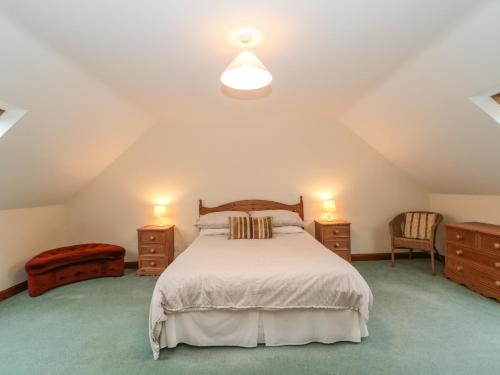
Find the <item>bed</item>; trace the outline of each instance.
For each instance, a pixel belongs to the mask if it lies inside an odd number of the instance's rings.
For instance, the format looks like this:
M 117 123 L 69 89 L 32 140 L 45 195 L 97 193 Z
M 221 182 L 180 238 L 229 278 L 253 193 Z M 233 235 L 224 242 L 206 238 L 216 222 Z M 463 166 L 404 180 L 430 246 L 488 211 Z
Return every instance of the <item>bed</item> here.
M 269 346 L 306 344 L 311 342 L 330 343 L 341 341 L 359 342 L 368 335 L 367 323 L 373 298 L 369 286 L 354 267 L 319 243 L 308 233 L 303 230 L 297 233 L 273 235 L 272 239 L 258 240 L 254 239 L 228 240 L 226 235 L 199 236 L 161 275 L 156 284 L 150 305 L 149 336 L 154 358 L 158 360 L 161 348 L 172 348 L 181 343 L 199 346 L 231 346 L 254 347 L 261 343 Z M 298 213 L 303 218 L 302 198 L 298 205 L 289 205 L 268 201 L 239 201 L 212 208 L 204 207 L 200 200 L 200 214 L 221 211 L 253 211 L 273 209 L 290 210 Z

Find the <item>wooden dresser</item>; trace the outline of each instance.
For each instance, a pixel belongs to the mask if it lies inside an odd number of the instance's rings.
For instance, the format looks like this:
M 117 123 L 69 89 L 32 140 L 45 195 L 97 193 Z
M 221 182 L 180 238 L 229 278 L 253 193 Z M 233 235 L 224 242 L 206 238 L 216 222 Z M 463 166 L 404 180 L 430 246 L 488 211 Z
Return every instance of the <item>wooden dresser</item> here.
M 444 276 L 458 283 L 466 285 L 471 289 L 485 296 L 492 297 L 500 301 L 500 226 L 474 222 L 465 223 L 449 224 L 445 226 L 446 254 Z
M 174 225 L 171 226 L 165 226 L 161 227 L 157 226 L 147 226 L 137 229 L 138 237 L 138 248 L 139 258 L 137 275 L 160 275 L 163 271 L 174 259 Z
M 315 223 L 315 236 L 318 241 L 341 257 L 350 262 L 351 262 L 351 249 L 350 222 L 344 221 L 333 221 L 333 222 L 317 220 Z

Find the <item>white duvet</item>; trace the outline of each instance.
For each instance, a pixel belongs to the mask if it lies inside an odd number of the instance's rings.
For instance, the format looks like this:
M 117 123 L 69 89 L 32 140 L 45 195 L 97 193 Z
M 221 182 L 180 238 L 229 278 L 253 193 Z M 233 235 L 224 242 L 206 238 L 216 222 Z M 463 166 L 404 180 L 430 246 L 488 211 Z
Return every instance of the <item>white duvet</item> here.
M 162 274 L 157 281 L 152 298 L 150 309 L 150 341 L 155 359 L 159 357 L 161 325 L 168 320 L 168 315 L 177 312 L 212 310 L 236 310 L 255 309 L 260 310 L 301 309 L 349 309 L 357 311 L 367 321 L 373 297 L 370 289 L 366 282 L 356 269 L 315 240 L 312 236 L 305 232 L 294 234 L 276 234 L 272 239 L 228 240 L 226 236 L 199 236 Z

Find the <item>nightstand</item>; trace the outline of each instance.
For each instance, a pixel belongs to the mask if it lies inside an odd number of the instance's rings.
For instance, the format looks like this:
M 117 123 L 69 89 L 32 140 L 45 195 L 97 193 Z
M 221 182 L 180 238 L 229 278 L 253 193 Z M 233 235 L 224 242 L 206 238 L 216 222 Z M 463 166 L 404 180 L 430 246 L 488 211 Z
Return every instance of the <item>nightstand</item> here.
M 350 262 L 351 262 L 351 249 L 350 222 L 341 220 L 335 221 L 329 221 L 315 220 L 315 236 L 318 241 L 341 257 Z
M 138 249 L 139 257 L 137 274 L 140 275 L 150 275 L 149 276 L 160 275 L 164 270 L 174 259 L 174 226 L 154 226 L 150 225 L 137 229 L 138 235 Z

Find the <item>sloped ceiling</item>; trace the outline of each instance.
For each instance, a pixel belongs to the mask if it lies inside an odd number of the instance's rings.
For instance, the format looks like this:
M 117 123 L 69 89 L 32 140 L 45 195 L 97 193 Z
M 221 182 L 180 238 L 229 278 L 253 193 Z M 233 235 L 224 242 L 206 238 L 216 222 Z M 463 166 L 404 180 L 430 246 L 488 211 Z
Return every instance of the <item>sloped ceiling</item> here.
M 168 122 L 181 117 L 206 117 L 212 114 L 251 117 L 255 114 L 308 113 L 333 119 L 345 112 L 345 122 L 364 139 L 401 167 L 407 169 L 401 158 L 387 150 L 400 147 L 399 138 L 381 145 L 359 123 L 374 123 L 377 117 L 355 117 L 364 111 L 362 102 L 352 111 L 348 110 L 361 98 L 390 81 L 393 73 L 405 69 L 430 49 L 434 43 L 482 5 L 490 3 L 486 0 L 389 0 L 382 3 L 369 0 L 323 0 L 313 1 L 258 0 L 247 2 L 230 0 L 190 2 L 186 1 L 84 0 L 75 1 L 53 0 L 3 0 L 0 4 L 0 41 L 2 46 L 0 98 L 28 110 L 28 114 L 0 140 L 0 177 L 1 183 L 0 208 L 33 206 L 64 201 L 101 171 L 157 121 Z M 218 76 L 238 51 L 226 40 L 229 30 L 246 25 L 254 26 L 262 32 L 264 40 L 254 51 L 273 73 L 272 92 L 259 100 L 237 100 L 222 91 Z M 396 106 L 388 104 L 376 112 L 397 110 Z M 433 100 L 418 98 L 423 107 Z
M 470 97 L 491 89 L 500 89 L 500 1 L 494 1 L 487 4 L 398 70 L 368 95 L 364 97 L 342 116 L 344 123 L 385 156 L 434 192 L 447 193 L 500 194 L 500 125 L 471 101 Z
M 25 115 L 0 138 L 0 209 L 31 207 L 61 203 L 76 193 L 81 187 L 95 178 L 102 169 L 113 161 L 153 123 L 148 117 L 92 76 L 82 71 L 9 22 L 0 13 L 0 98 L 28 111 Z

